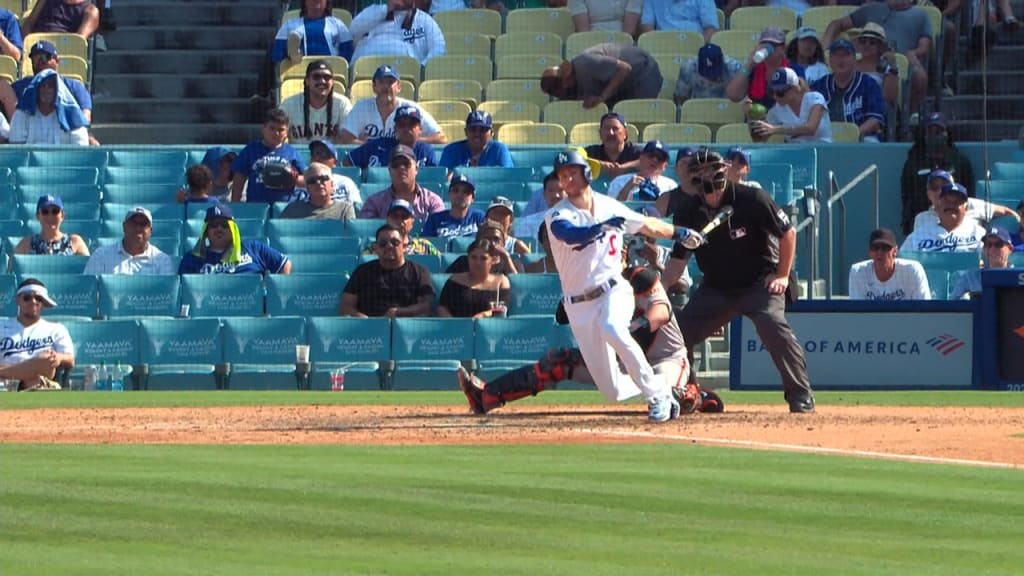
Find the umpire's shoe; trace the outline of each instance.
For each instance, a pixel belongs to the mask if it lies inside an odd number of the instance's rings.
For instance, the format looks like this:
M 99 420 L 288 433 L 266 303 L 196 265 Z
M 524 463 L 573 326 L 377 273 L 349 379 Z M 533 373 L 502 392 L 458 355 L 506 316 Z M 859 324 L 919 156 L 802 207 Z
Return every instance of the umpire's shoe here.
M 460 387 L 467 398 L 471 412 L 474 414 L 483 414 L 487 411 L 484 406 L 483 395 L 484 384 L 481 380 L 467 371 L 463 366 L 458 367 L 458 378 Z
M 796 398 L 789 401 L 789 409 L 790 413 L 815 413 L 815 402 L 813 396 L 807 396 L 800 398 Z

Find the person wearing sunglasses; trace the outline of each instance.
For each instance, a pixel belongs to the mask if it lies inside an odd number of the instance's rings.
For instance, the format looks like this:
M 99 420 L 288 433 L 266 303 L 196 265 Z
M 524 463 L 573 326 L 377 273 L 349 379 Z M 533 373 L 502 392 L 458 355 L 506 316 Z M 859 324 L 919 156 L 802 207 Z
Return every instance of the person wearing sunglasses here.
M 1009 256 L 1014 250 L 1010 234 L 1004 229 L 997 227 L 992 227 L 983 238 L 984 269 L 999 269 L 1014 268 L 1009 261 Z M 950 300 L 957 300 L 967 298 L 979 298 L 982 292 L 981 273 L 981 268 L 961 272 L 955 280 L 949 296 Z
M 776 104 L 768 110 L 766 120 L 755 120 L 750 123 L 752 135 L 757 142 L 763 142 L 773 135 L 784 135 L 786 142 L 816 143 L 815 142 L 832 142 L 831 124 L 825 99 L 821 93 L 809 89 L 806 83 L 793 69 L 784 67 L 777 70 L 771 78 L 769 85 Z
M 290 274 L 292 265 L 290 259 L 264 242 L 255 240 L 242 240 L 230 207 L 225 204 L 215 204 L 207 209 L 202 233 L 193 250 L 183 255 L 177 274 Z
M 281 218 L 314 219 L 330 219 L 347 221 L 355 218 L 355 211 L 351 202 L 334 199 L 334 176 L 328 166 L 314 161 L 305 172 L 306 190 L 306 195 L 304 199 L 291 202 L 282 212 Z
M 885 103 L 894 107 L 897 103 L 900 83 L 899 70 L 894 62 L 885 30 L 881 25 L 868 21 L 860 31 L 851 31 L 851 36 L 856 47 L 858 57 L 855 66 L 858 71 L 873 78 L 879 83 Z
M 0 381 L 4 381 L 10 390 L 29 390 L 60 389 L 60 385 L 53 380 L 58 367 L 73 368 L 75 363 L 74 345 L 65 326 L 42 319 L 42 310 L 56 307 L 57 303 L 49 295 L 45 285 L 37 279 L 27 278 L 20 283 L 15 293 L 17 317 L 0 319 Z
M 14 254 L 67 255 L 91 255 L 85 239 L 76 234 L 68 234 L 60 230 L 65 217 L 61 197 L 53 195 L 43 195 L 37 201 L 36 217 L 40 225 L 38 233 L 23 238 L 14 248 Z
M 336 81 L 331 64 L 325 60 L 314 60 L 307 65 L 304 80 L 303 92 L 287 97 L 280 105 L 289 117 L 289 142 L 296 145 L 309 143 L 315 139 L 322 139 L 340 142 L 340 134 L 341 128 L 352 108 L 352 102 L 343 94 L 343 90 L 336 90 Z
M 856 50 L 852 42 L 845 39 L 837 39 L 829 47 L 829 61 L 832 72 L 812 84 L 811 90 L 820 93 L 826 101 L 828 115 L 831 121 L 852 123 L 858 125 L 861 142 L 877 143 L 885 139 L 886 112 L 880 84 L 872 78 L 856 69 Z
M 410 203 L 401 199 L 396 199 L 391 204 L 387 212 L 386 221 L 388 225 L 403 230 L 406 236 L 405 255 L 425 255 L 440 256 L 440 252 L 429 239 L 412 237 L 412 232 L 415 221 Z M 372 255 L 376 253 L 376 240 L 369 240 L 362 254 Z
M 931 300 L 931 292 L 925 270 L 919 262 L 897 257 L 899 250 L 895 236 L 891 230 L 882 228 L 872 231 L 869 237 L 868 248 L 868 259 L 852 264 L 849 275 L 849 296 L 851 300 L 900 301 L 907 300 Z
M 38 74 L 44 70 L 52 70 L 59 73 L 60 58 L 56 47 L 51 41 L 41 40 L 34 43 L 29 50 L 29 57 L 32 65 L 33 75 L 24 77 L 14 82 L 11 86 L 17 100 L 20 100 L 36 74 Z M 89 91 L 81 81 L 63 76 L 59 76 L 60 81 L 67 87 L 87 120 L 91 122 L 91 112 L 93 108 L 92 98 Z
M 343 290 L 339 312 L 339 316 L 372 317 L 430 317 L 434 296 L 434 291 L 430 271 L 422 265 L 406 259 L 406 247 L 409 239 L 405 229 L 386 223 L 376 231 L 374 249 L 377 258 L 356 266 Z
M 311 161 L 327 168 L 332 180 L 331 196 L 335 202 L 349 203 L 355 206 L 362 203 L 361 193 L 358 184 L 350 177 L 332 171 L 338 165 L 338 151 L 335 145 L 329 140 L 318 140 L 312 141 L 309 145 Z M 305 188 L 296 188 L 291 202 L 309 202 L 309 183 L 307 179 Z

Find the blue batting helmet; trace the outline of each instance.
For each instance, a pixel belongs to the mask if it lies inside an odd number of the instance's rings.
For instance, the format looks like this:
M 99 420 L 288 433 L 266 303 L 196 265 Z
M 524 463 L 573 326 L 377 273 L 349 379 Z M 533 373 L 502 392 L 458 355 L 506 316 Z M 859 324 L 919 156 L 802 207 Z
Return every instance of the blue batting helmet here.
M 583 151 L 576 149 L 567 149 L 558 153 L 555 159 L 554 166 L 554 172 L 556 173 L 564 166 L 574 165 L 583 167 L 583 175 L 588 183 L 592 182 L 597 176 L 599 169 L 599 164 L 589 159 Z

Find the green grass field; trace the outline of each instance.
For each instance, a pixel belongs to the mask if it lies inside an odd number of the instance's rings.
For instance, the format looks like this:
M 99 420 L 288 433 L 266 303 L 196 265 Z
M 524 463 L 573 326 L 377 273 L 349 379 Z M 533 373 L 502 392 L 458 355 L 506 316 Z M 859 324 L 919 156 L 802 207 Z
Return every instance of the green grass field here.
M 475 447 L 459 446 L 254 446 L 34 445 L 0 444 L 0 574 L 6 575 L 382 575 L 466 574 L 551 575 L 701 574 L 722 575 L 1019 575 L 1024 564 L 1024 471 L 923 464 L 672 444 Z M 0 408 L 63 406 L 163 406 L 354 403 L 457 404 L 462 396 L 453 393 L 329 394 L 222 393 L 218 394 L 56 394 L 0 395 Z M 820 393 L 818 405 L 842 404 L 1023 406 L 1024 395 L 989 393 Z M 549 393 L 531 402 L 600 403 L 597 393 Z M 780 402 L 779 394 L 726 393 L 726 403 Z

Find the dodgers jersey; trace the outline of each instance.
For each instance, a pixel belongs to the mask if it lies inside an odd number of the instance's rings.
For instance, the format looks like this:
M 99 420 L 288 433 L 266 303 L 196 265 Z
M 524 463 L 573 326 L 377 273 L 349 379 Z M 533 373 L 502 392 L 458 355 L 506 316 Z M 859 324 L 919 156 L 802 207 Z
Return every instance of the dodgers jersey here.
M 646 217 L 628 208 L 617 200 L 592 191 L 593 215 L 574 206 L 568 198 L 563 199 L 548 212 L 545 218 L 549 228 L 553 222 L 563 220 L 576 227 L 588 227 L 617 216 L 625 218 L 625 231 L 606 231 L 582 247 L 570 245 L 557 238 L 553 233 L 549 235 L 551 249 L 559 274 L 564 294 L 568 296 L 574 296 L 616 277 L 621 281 L 623 244 L 622 237 L 624 233 L 638 233 Z
M 227 264 L 222 262 L 224 251 L 216 251 L 208 249 L 203 259 L 190 252 L 184 254 L 179 266 L 178 274 L 206 274 L 279 273 L 289 258 L 263 242 L 251 240 L 242 240 L 240 260 L 237 264 Z
M 418 109 L 422 118 L 421 122 L 422 136 L 427 137 L 435 135 L 441 131 L 434 117 L 414 102 L 403 98 L 397 98 L 395 108 L 386 118 L 382 118 L 374 98 L 362 98 L 355 103 L 341 127 L 358 138 L 365 132 L 367 140 L 375 138 L 385 137 L 396 138 L 394 123 L 395 112 L 404 105 L 411 105 Z
M 900 249 L 901 251 L 918 252 L 980 252 L 982 248 L 982 239 L 987 231 L 974 220 L 969 220 L 965 218 L 963 222 L 951 232 L 942 227 L 937 219 L 933 222 L 928 222 L 923 226 L 915 229 L 905 240 Z
M 0 321 L 0 364 L 7 365 L 17 364 L 33 357 L 39 352 L 51 349 L 58 353 L 74 355 L 74 347 L 67 329 L 62 325 L 42 319 L 29 326 L 24 326 L 15 318 L 7 318 Z
M 851 300 L 898 301 L 907 300 L 931 300 L 930 288 L 924 268 L 919 262 L 898 258 L 895 261 L 895 270 L 893 276 L 886 281 L 880 281 L 875 273 L 873 260 L 866 260 L 853 264 L 849 276 L 849 296 Z
M 967 210 L 964 219 L 966 221 L 974 221 L 980 225 L 984 225 L 987 221 L 991 220 L 995 209 L 995 205 L 982 199 L 976 198 L 968 198 L 967 205 Z M 933 206 L 927 210 L 920 212 L 915 216 L 914 225 L 914 229 L 938 222 L 939 217 Z

